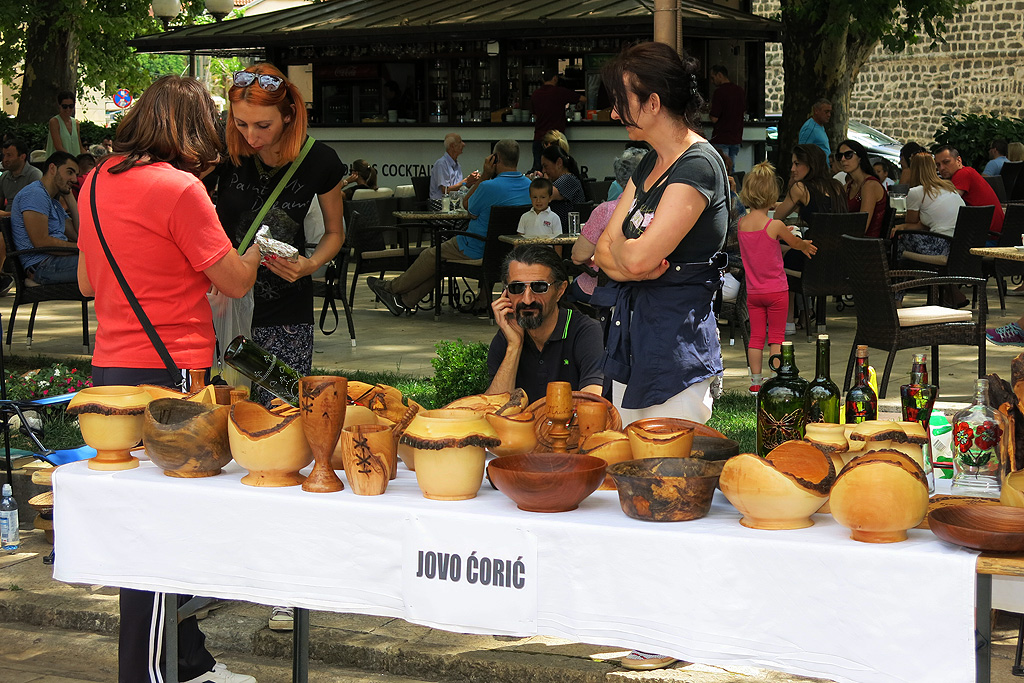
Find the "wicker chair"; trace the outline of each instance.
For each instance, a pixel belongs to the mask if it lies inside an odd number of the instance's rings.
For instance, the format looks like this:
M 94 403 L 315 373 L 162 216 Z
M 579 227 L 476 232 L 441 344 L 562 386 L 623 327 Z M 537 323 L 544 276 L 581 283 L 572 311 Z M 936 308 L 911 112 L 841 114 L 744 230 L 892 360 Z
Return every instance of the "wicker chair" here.
M 1003 165 L 1000 172 L 1007 197 L 1011 201 L 1015 201 L 1020 199 L 1024 199 L 1024 184 L 1019 183 L 1022 169 L 1024 169 L 1024 162 L 1012 162 L 1006 161 Z
M 852 288 L 857 316 L 857 326 L 845 374 L 844 391 L 849 388 L 857 345 L 866 345 L 889 352 L 879 384 L 879 397 L 884 399 L 896 352 L 901 349 L 930 346 L 932 357 L 932 381 L 939 382 L 939 345 L 950 344 L 977 347 L 979 377 L 985 375 L 986 360 L 985 333 L 987 302 L 984 279 L 963 277 L 936 277 L 933 272 L 914 270 L 889 270 L 883 240 L 843 236 L 843 252 L 848 256 L 846 274 Z M 934 305 L 940 288 L 945 285 L 970 285 L 974 290 L 976 305 L 973 310 L 960 310 Z M 928 305 L 897 309 L 895 295 L 898 291 L 928 288 Z
M 825 326 L 825 310 L 828 297 L 850 295 L 852 291 L 848 283 L 836 274 L 843 272 L 846 259 L 841 241 L 843 235 L 861 237 L 865 234 L 867 214 L 862 212 L 840 214 L 816 213 L 803 237 L 812 241 L 819 251 L 811 258 L 805 260 L 802 272 L 787 272 L 791 279 L 791 290 L 803 297 L 803 310 L 807 312 L 806 330 L 808 342 L 812 341 L 820 328 Z M 812 332 L 810 299 L 816 297 L 816 313 Z
M 8 247 L 7 258 L 12 265 L 15 282 L 15 294 L 7 329 L 6 344 L 10 348 L 18 308 L 23 304 L 32 304 L 27 334 L 27 348 L 31 349 L 33 331 L 39 303 L 49 301 L 74 301 L 81 302 L 82 314 L 83 353 L 90 354 L 90 340 L 88 304 L 94 298 L 81 295 L 77 282 L 40 285 L 32 281 L 31 285 L 26 284 L 30 279 L 21 263 L 19 256 L 29 254 L 49 254 L 53 253 L 68 254 L 77 253 L 77 249 L 63 247 L 42 249 L 15 250 L 10 218 L 0 218 L 0 231 Z
M 365 273 L 379 273 L 382 278 L 386 271 L 406 271 L 414 259 L 423 249 L 419 247 L 410 247 L 404 226 L 381 225 L 377 200 L 350 200 L 344 203 L 346 218 L 346 241 L 343 250 L 348 252 L 344 260 L 345 268 L 340 281 L 343 288 L 348 266 L 352 267 L 352 280 L 348 300 L 349 308 L 353 305 L 356 287 L 359 275 Z M 398 247 L 388 246 L 385 239 L 386 233 L 393 233 L 398 242 Z

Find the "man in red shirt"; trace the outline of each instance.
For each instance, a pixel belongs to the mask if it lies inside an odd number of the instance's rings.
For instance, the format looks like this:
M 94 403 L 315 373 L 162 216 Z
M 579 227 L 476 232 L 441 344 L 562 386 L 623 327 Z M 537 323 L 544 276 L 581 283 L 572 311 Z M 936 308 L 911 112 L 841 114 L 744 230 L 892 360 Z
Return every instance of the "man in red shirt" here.
M 553 129 L 564 133 L 566 129 L 566 117 L 565 110 L 566 106 L 581 103 L 585 104 L 587 100 L 585 96 L 558 85 L 559 75 L 556 70 L 545 70 L 543 77 L 543 85 L 536 89 L 531 97 L 531 107 L 534 115 L 535 127 L 533 146 L 533 166 L 531 170 L 540 170 L 541 141 L 545 134 Z
M 964 166 L 958 151 L 950 145 L 944 145 L 935 150 L 935 159 L 938 173 L 941 177 L 951 180 L 967 206 L 995 206 L 989 232 L 991 238 L 985 246 L 996 246 L 1003 225 L 1004 213 L 996 194 L 987 181 L 973 168 Z
M 711 69 L 711 81 L 716 86 L 711 98 L 710 119 L 713 124 L 713 134 L 710 142 L 724 155 L 728 155 L 735 166 L 735 158 L 739 151 L 743 132 L 743 117 L 745 110 L 745 93 L 742 87 L 730 81 L 727 69 L 724 65 L 713 65 Z

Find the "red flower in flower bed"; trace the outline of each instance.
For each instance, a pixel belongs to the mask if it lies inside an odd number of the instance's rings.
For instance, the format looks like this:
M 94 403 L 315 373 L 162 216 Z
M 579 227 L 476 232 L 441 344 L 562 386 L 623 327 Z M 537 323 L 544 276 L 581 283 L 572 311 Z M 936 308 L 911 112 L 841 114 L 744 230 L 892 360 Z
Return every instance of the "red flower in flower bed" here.
M 960 422 L 955 425 L 953 437 L 954 442 L 961 453 L 965 453 L 970 450 L 974 439 L 974 431 L 968 423 Z

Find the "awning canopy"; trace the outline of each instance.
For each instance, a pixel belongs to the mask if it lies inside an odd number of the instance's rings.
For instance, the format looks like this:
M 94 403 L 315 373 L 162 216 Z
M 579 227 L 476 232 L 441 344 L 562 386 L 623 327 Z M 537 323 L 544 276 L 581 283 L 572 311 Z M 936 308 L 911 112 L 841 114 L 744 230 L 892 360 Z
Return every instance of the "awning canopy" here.
M 653 0 L 493 0 L 477 5 L 439 0 L 330 0 L 255 16 L 178 29 L 133 39 L 129 44 L 142 52 L 242 53 L 269 47 L 298 47 L 371 43 L 383 40 L 485 40 L 513 37 L 620 35 L 629 31 L 653 32 Z M 778 40 L 782 24 L 767 19 L 698 0 L 680 0 L 683 34 L 687 37 L 724 37 L 743 40 Z

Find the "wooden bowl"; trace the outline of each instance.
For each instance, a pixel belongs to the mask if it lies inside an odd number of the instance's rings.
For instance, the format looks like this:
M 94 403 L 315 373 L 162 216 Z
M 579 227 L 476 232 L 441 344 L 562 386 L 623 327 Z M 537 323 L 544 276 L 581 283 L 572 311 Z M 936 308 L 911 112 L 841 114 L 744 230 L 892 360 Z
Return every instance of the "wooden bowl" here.
M 227 426 L 230 407 L 198 402 L 177 398 L 160 398 L 149 403 L 144 414 L 143 439 L 147 454 L 153 462 L 163 469 L 166 476 L 187 478 L 215 476 L 232 458 L 228 437 Z
M 519 509 L 534 512 L 562 512 L 576 509 L 580 502 L 596 491 L 605 478 L 606 463 L 602 459 L 587 455 L 552 453 L 529 453 L 498 458 L 488 464 L 488 476 L 496 488 L 514 501 Z
M 475 497 L 483 479 L 485 464 L 485 449 L 500 445 L 498 434 L 485 419 L 483 412 L 462 408 L 420 411 L 415 414 L 401 438 L 398 453 L 411 469 L 414 463 L 417 482 L 425 498 L 440 500 L 465 500 Z M 404 455 L 402 445 L 409 447 Z
M 832 515 L 841 524 L 851 530 L 851 539 L 872 543 L 888 543 L 906 540 L 907 530 L 920 524 L 927 512 L 929 500 L 925 473 L 913 458 L 897 451 L 884 449 L 861 454 L 846 464 L 833 485 L 829 501 Z
M 739 454 L 739 442 L 725 437 L 698 435 L 693 438 L 690 457 L 711 462 L 718 461 L 725 461 L 734 456 Z
M 525 410 L 533 413 L 535 420 L 535 428 L 538 439 L 536 449 L 540 451 L 550 450 L 552 443 L 548 436 L 550 429 L 547 418 L 546 398 L 541 398 L 528 406 Z M 618 431 L 622 429 L 621 417 L 617 410 L 609 401 L 598 395 L 580 391 L 573 391 L 573 397 L 574 405 L 588 401 L 601 403 L 607 407 L 608 415 L 605 425 L 606 430 Z M 577 451 L 581 438 L 575 414 L 569 425 L 570 434 L 567 440 L 567 448 L 571 451 Z
M 662 522 L 686 521 L 704 517 L 709 511 L 714 491 L 719 479 L 720 468 L 716 463 L 690 458 L 667 457 L 625 461 L 608 467 L 608 472 L 615 481 L 622 510 L 628 516 L 637 520 Z
M 669 457 L 689 457 L 694 439 L 694 428 L 677 423 L 673 418 L 647 418 L 635 421 L 626 427 L 626 432 L 629 439 L 634 459 Z
M 801 441 L 787 441 L 775 448 L 763 458 L 750 454 L 741 454 L 729 459 L 723 468 L 719 484 L 722 491 L 733 506 L 743 514 L 741 524 L 750 528 L 771 530 L 804 528 L 814 525 L 810 517 L 828 498 L 831 485 L 835 478 L 835 471 L 831 460 L 811 444 Z
M 298 472 L 313 460 L 313 455 L 303 429 L 302 423 L 297 410 L 288 411 L 284 414 L 268 410 L 261 405 L 244 399 L 231 406 L 228 428 L 229 443 L 233 457 L 239 465 L 250 472 L 240 480 L 243 484 L 259 487 L 281 487 L 301 485 L 306 478 Z
M 1024 551 L 1024 509 L 999 505 L 972 505 L 968 506 L 954 506 L 937 509 L 928 514 L 929 526 L 936 536 L 945 541 L 981 551 L 1014 553 Z
M 583 441 L 579 448 L 579 453 L 601 458 L 609 465 L 632 459 L 632 452 L 628 437 L 620 431 L 605 430 L 593 433 Z M 612 477 L 606 473 L 604 483 L 600 486 L 600 490 L 616 490 L 616 486 Z
M 1003 505 L 1020 508 L 1024 508 L 1024 470 L 1011 473 L 1005 476 L 1001 488 L 1000 501 Z
M 88 467 L 95 470 L 113 471 L 138 468 L 138 459 L 130 454 L 130 450 L 141 442 L 143 427 L 143 414 L 152 397 L 146 390 L 131 386 L 100 386 L 79 390 L 68 404 L 67 413 L 77 417 L 82 436 L 86 443 L 97 450 L 97 455 L 88 461 Z
M 490 449 L 495 455 L 502 457 L 521 454 L 533 451 L 537 444 L 537 438 L 534 421 L 534 415 L 528 411 L 510 415 L 498 415 L 494 413 L 486 413 L 485 418 L 498 434 L 501 444 Z

